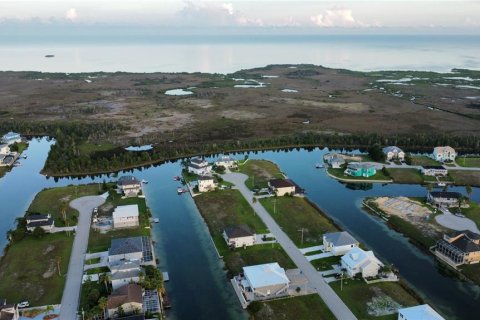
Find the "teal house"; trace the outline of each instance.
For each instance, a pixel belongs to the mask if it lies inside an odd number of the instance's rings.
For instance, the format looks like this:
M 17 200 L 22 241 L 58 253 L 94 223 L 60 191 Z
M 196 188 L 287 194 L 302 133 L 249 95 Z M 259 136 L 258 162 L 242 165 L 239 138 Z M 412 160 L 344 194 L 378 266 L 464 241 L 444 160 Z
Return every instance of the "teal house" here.
M 353 162 L 348 164 L 347 168 L 344 173 L 351 176 L 356 177 L 366 177 L 366 178 L 374 176 L 376 173 L 375 165 L 364 163 Z

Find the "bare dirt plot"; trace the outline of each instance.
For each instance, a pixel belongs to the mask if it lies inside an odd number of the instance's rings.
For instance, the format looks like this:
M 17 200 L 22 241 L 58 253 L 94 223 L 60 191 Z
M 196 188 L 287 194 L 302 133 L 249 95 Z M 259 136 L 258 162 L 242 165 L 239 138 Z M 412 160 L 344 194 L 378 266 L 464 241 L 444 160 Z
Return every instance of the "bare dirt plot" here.
M 325 102 L 313 100 L 300 99 L 286 98 L 270 98 L 274 102 L 280 102 L 293 105 L 304 106 L 313 108 L 324 109 L 329 109 L 347 112 L 357 113 L 358 112 L 364 112 L 370 110 L 369 106 L 363 103 L 353 102 Z

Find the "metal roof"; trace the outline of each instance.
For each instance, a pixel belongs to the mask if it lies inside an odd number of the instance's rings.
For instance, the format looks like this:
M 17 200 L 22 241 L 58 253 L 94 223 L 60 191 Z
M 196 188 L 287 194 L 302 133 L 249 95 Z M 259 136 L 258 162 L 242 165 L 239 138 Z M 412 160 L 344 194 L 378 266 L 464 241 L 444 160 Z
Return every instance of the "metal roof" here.
M 259 265 L 243 267 L 244 274 L 246 278 L 250 284 L 252 288 L 259 288 L 268 286 L 272 286 L 282 284 L 287 284 L 291 283 L 285 273 L 285 269 L 281 268 L 277 262 Z

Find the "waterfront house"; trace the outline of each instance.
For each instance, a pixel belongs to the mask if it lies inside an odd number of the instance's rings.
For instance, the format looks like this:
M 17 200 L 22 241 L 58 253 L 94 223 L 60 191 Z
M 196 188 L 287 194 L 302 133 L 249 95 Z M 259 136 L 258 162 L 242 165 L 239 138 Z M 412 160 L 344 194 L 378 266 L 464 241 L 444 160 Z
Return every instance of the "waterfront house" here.
M 446 320 L 432 308 L 427 304 L 404 308 L 398 309 L 398 320 Z
M 435 247 L 435 255 L 441 260 L 454 267 L 464 264 L 472 264 L 480 262 L 480 235 L 467 230 L 462 231 L 457 231 L 450 235 L 444 235 L 443 239 L 438 241 Z
M 447 176 L 448 172 L 448 171 L 445 167 L 441 166 L 423 166 L 421 170 L 421 173 L 426 176 Z
M 396 161 L 394 160 L 400 161 L 404 161 L 405 155 L 404 151 L 396 146 L 387 146 L 382 149 L 383 153 L 385 154 L 387 162 L 388 161 Z
M 198 185 L 198 191 L 201 192 L 206 192 L 214 190 L 216 187 L 215 181 L 213 177 L 209 176 L 199 176 L 197 181 Z
M 257 300 L 262 300 L 276 298 L 288 295 L 288 292 L 290 281 L 286 274 L 284 269 L 276 263 L 271 263 L 251 266 L 243 267 L 243 275 L 236 277 L 235 281 L 247 303 Z
M 354 247 L 344 255 L 341 259 L 341 265 L 343 269 L 346 269 L 348 276 L 353 277 L 358 274 L 361 274 L 363 278 L 369 277 L 373 277 L 377 276 L 380 269 L 383 265 L 375 256 L 372 251 L 365 251 L 358 247 Z
M 140 265 L 154 264 L 153 253 L 151 241 L 149 237 L 137 236 L 139 237 L 120 238 L 111 240 L 111 245 L 108 251 L 108 259 L 109 265 L 114 265 L 126 261 L 140 261 Z
M 291 181 L 287 179 L 273 179 L 268 182 L 269 189 L 277 196 L 294 195 L 296 192 L 296 185 Z
M 440 207 L 455 207 L 459 205 L 459 202 L 462 196 L 459 192 L 455 192 L 430 191 L 427 195 L 427 201 L 433 205 Z
M 122 194 L 127 197 L 136 197 L 141 191 L 142 190 L 141 183 L 138 179 L 132 176 L 121 176 L 117 182 L 117 186 L 118 192 Z
M 19 314 L 18 307 L 14 304 L 7 304 L 7 300 L 3 298 L 0 298 L 0 320 L 18 320 L 19 318 Z
M 113 228 L 135 227 L 139 226 L 139 213 L 138 204 L 130 205 L 119 206 L 115 208 L 112 215 L 113 221 Z
M 434 160 L 441 162 L 448 162 L 455 161 L 457 154 L 453 148 L 449 146 L 440 146 L 434 148 L 433 153 L 432 155 Z
M 110 265 L 111 276 L 111 280 L 113 291 L 121 287 L 130 283 L 138 283 L 140 280 L 140 275 L 142 272 L 140 265 L 140 263 L 137 259 L 132 261 L 123 261 L 117 264 Z
M 7 134 L 3 135 L 2 139 L 2 143 L 9 145 L 11 145 L 15 143 L 19 143 L 21 142 L 21 138 L 20 134 L 13 132 L 8 132 Z
M 323 244 L 325 252 L 332 252 L 334 256 L 344 255 L 353 248 L 359 246 L 359 242 L 354 238 L 347 232 L 343 231 L 344 232 L 337 232 L 327 233 L 323 235 Z
M 192 158 L 189 163 L 188 166 L 188 172 L 193 173 L 199 175 L 208 175 L 211 173 L 212 167 L 208 162 L 203 159 L 199 158 Z
M 128 284 L 115 290 L 108 296 L 107 307 L 107 314 L 110 319 L 114 319 L 119 318 L 118 308 L 122 307 L 124 315 L 129 315 L 134 314 L 143 313 L 143 291 L 140 285 L 134 284 Z
M 222 156 L 214 162 L 215 166 L 220 166 L 231 169 L 231 168 L 235 168 L 237 165 L 237 161 L 229 156 Z
M 352 162 L 348 164 L 347 169 L 343 172 L 347 175 L 349 175 L 355 177 L 366 177 L 366 178 L 374 176 L 376 173 L 376 169 L 374 165 L 373 164 L 356 162 Z
M 251 246 L 255 244 L 255 234 L 246 224 L 241 225 L 225 227 L 223 234 L 223 237 L 229 247 L 236 248 L 242 247 Z
M 35 228 L 39 227 L 46 231 L 47 232 L 51 232 L 54 227 L 54 219 L 50 217 L 52 216 L 49 214 L 32 214 L 34 215 L 30 215 L 26 216 L 26 220 L 27 226 L 26 224 L 27 231 L 32 232 L 36 229 Z
M 10 153 L 10 148 L 8 144 L 0 144 L 0 154 L 5 155 L 11 154 Z
M 346 163 L 344 159 L 340 154 L 335 153 L 332 153 L 325 155 L 324 160 L 329 164 L 331 168 L 336 168 L 336 169 L 340 168 Z
M 8 155 L 0 154 L 0 166 L 10 166 L 14 164 L 15 160 L 16 159 L 14 155 Z

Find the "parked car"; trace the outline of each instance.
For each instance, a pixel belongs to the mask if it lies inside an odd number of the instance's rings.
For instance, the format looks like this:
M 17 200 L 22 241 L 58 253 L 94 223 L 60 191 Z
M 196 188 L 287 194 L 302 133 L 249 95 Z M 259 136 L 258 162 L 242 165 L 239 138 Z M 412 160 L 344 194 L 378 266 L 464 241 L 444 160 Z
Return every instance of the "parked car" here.
M 24 308 L 29 307 L 29 302 L 27 301 L 23 301 L 17 304 L 18 308 Z

